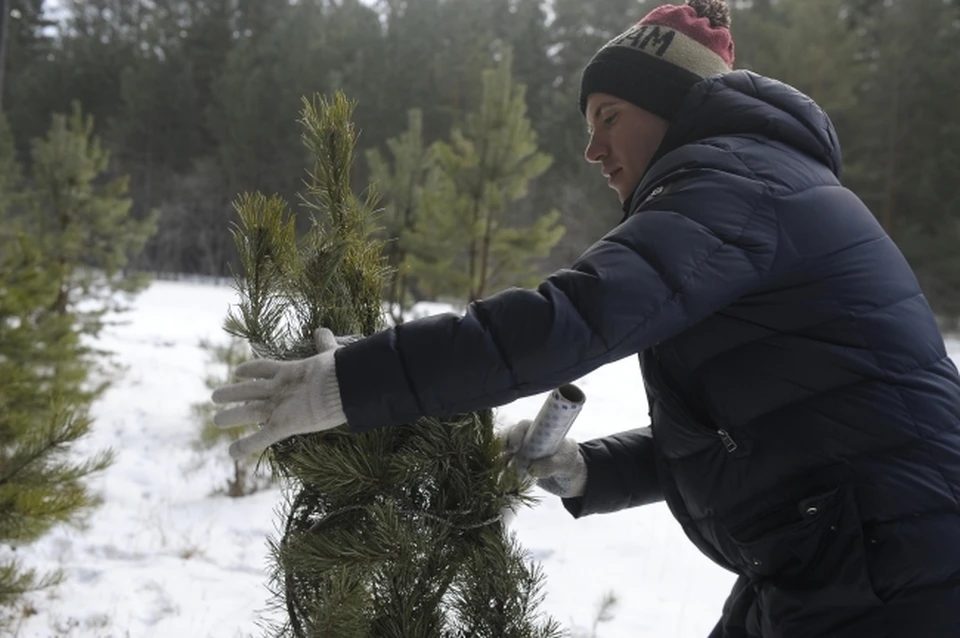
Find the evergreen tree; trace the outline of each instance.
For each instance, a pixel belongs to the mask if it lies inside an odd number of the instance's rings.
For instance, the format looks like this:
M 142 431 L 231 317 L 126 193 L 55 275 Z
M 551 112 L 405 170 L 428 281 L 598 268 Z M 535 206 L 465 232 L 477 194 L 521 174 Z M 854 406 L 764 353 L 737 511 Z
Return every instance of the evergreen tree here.
M 383 138 L 393 137 L 400 134 L 412 109 L 421 110 L 425 141 L 429 142 L 445 135 L 455 114 L 441 85 L 453 71 L 448 66 L 457 60 L 458 51 L 450 51 L 447 47 L 462 46 L 462 40 L 454 36 L 447 22 L 449 0 L 380 0 L 379 9 L 384 21 L 383 52 L 378 75 L 368 73 L 368 79 L 378 88 L 370 97 L 384 123 L 386 133 Z M 372 140 L 365 127 L 364 137 L 372 146 L 381 140 Z
M 50 22 L 43 18 L 42 11 L 43 0 L 6 0 L 0 3 L 0 9 L 6 12 L 0 18 L 0 58 L 0 107 L 9 107 L 7 96 L 10 92 L 7 84 L 13 76 L 19 78 L 34 61 L 40 58 L 48 52 L 49 37 L 44 36 L 43 30 L 51 26 Z
M 78 524 L 99 500 L 87 490 L 83 480 L 92 473 L 103 470 L 113 459 L 109 451 L 81 461 L 71 454 L 72 444 L 89 432 L 91 422 L 88 414 L 90 394 L 77 387 L 86 379 L 88 364 L 72 316 L 50 311 L 60 292 L 60 266 L 45 257 L 37 240 L 14 223 L 10 209 L 24 204 L 27 198 L 18 179 L 20 172 L 13 158 L 12 139 L 0 117 L 0 323 L 0 544 L 16 547 L 36 540 L 57 523 Z M 59 574 L 38 575 L 14 560 L 0 559 L 0 609 L 10 609 L 24 592 L 58 582 Z M 0 630 L 5 620 L 0 616 Z
M 423 137 L 423 118 L 420 109 L 412 109 L 408 114 L 408 128 L 401 136 L 386 141 L 391 157 L 392 165 L 375 149 L 367 152 L 371 178 L 386 196 L 384 231 L 388 238 L 397 238 L 412 231 L 421 212 L 424 180 L 435 164 L 434 149 L 425 145 Z M 387 245 L 387 261 L 391 269 L 388 288 L 385 299 L 394 324 L 402 324 L 404 312 L 408 309 L 407 294 L 409 286 L 406 245 L 395 239 Z
M 209 126 L 215 140 L 220 163 L 230 184 L 253 191 L 277 192 L 285 196 L 294 194 L 300 184 L 296 174 L 303 165 L 304 153 L 297 151 L 299 134 L 294 116 L 301 96 L 324 89 L 323 73 L 317 70 L 328 65 L 317 55 L 316 32 L 318 19 L 309 5 L 289 10 L 290 16 L 259 37 L 238 42 L 225 60 L 224 67 L 213 84 L 210 105 L 207 110 Z M 228 205 L 226 214 L 232 213 Z
M 563 213 L 562 222 L 568 231 L 554 250 L 548 263 L 560 268 L 577 259 L 586 247 L 599 239 L 620 221 L 622 211 L 616 195 L 601 176 L 597 166 L 584 161 L 583 153 L 589 139 L 584 119 L 578 107 L 580 82 L 583 69 L 592 56 L 607 42 L 636 22 L 661 2 L 630 0 L 552 0 L 553 17 L 549 29 L 549 58 L 554 74 L 550 81 L 543 122 L 537 125 L 544 151 L 555 157 L 555 163 L 542 179 L 533 185 L 536 192 L 538 183 L 547 195 L 542 201 L 555 203 Z
M 857 59 L 862 52 L 862 39 L 851 26 L 849 18 L 845 18 L 849 0 L 807 0 L 803 2 L 784 2 L 736 12 L 732 24 L 735 39 L 743 36 L 743 46 L 737 46 L 737 67 L 750 69 L 788 83 L 811 97 L 836 120 L 857 106 L 856 89 L 862 81 L 863 70 Z
M 148 51 L 138 56 L 123 70 L 120 80 L 122 111 L 114 121 L 111 132 L 118 147 L 122 149 L 124 164 L 139 169 L 137 173 L 143 183 L 143 196 L 152 202 L 161 200 L 163 183 L 162 175 L 168 171 L 179 172 L 185 170 L 195 158 L 201 155 L 205 136 L 203 115 L 198 96 L 193 86 L 191 68 L 178 50 Z
M 493 416 L 490 410 L 355 434 L 339 430 L 290 438 L 272 446 L 270 459 L 276 473 L 284 478 L 290 495 L 281 537 L 272 542 L 276 604 L 288 617 L 276 634 L 300 637 L 401 638 L 472 636 L 506 638 L 557 636 L 556 624 L 536 615 L 542 578 L 506 530 L 500 512 L 529 501 L 528 484 L 506 470 L 493 429 Z M 234 234 L 244 271 L 236 278 L 241 302 L 226 324 L 228 332 L 248 339 L 257 355 L 285 359 L 314 355 L 313 332 L 322 325 L 340 335 L 372 333 L 382 327 L 381 298 L 386 274 L 381 242 L 373 237 L 373 212 L 378 199 L 371 189 L 359 198 L 349 186 L 357 135 L 352 124 L 353 105 L 339 92 L 330 102 L 323 98 L 305 101 L 301 122 L 314 162 L 302 200 L 311 217 L 310 232 L 298 237 L 294 215 L 282 198 L 247 193 L 236 203 L 240 221 Z
M 955 178 L 960 170 L 960 112 L 956 107 L 960 96 L 955 79 L 960 67 L 960 1 L 863 0 L 854 16 L 863 40 L 861 59 L 865 77 L 857 88 L 861 107 L 848 126 L 851 133 L 847 145 L 847 180 L 868 203 L 910 261 L 935 311 L 951 327 L 960 327 L 960 261 L 956 245 L 960 240 L 960 182 Z
M 155 216 L 136 221 L 130 214 L 131 201 L 126 195 L 127 177 L 117 178 L 102 185 L 98 183 L 108 166 L 109 154 L 94 135 L 92 118 L 84 115 L 79 105 L 75 102 L 72 116 L 55 115 L 46 137 L 34 141 L 32 151 L 32 204 L 24 220 L 42 243 L 45 256 L 56 266 L 60 277 L 59 292 L 50 309 L 62 315 L 71 314 L 77 319 L 76 329 L 83 334 L 97 337 L 104 325 L 104 317 L 108 312 L 122 310 L 125 306 L 116 293 L 136 293 L 147 283 L 143 277 L 123 275 L 130 256 L 139 252 L 155 229 Z
M 423 198 L 423 210 L 412 231 L 401 234 L 401 243 L 410 254 L 410 270 L 424 289 L 434 294 L 458 297 L 468 302 L 510 285 L 532 285 L 539 279 L 532 259 L 545 256 L 563 235 L 564 229 L 557 224 L 559 212 L 552 210 L 526 229 L 511 225 L 508 206 L 527 195 L 528 182 L 543 174 L 551 163 L 551 157 L 537 151 L 536 136 L 526 115 L 525 88 L 512 79 L 512 56 L 508 49 L 497 67 L 484 72 L 482 100 L 478 110 L 467 117 L 463 130 L 454 129 L 450 143 L 438 142 L 436 146 L 437 168 Z

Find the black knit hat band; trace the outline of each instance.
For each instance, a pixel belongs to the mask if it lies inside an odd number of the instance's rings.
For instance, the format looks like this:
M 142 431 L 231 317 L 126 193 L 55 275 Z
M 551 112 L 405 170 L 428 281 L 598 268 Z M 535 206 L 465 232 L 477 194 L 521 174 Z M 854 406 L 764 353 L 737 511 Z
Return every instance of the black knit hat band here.
M 647 56 L 636 57 L 628 51 L 607 49 L 600 52 L 586 68 L 582 76 L 579 100 L 581 113 L 585 115 L 588 96 L 593 93 L 605 93 L 624 100 L 665 119 L 671 119 L 678 110 L 690 88 L 702 79 L 699 75 L 665 61 Z

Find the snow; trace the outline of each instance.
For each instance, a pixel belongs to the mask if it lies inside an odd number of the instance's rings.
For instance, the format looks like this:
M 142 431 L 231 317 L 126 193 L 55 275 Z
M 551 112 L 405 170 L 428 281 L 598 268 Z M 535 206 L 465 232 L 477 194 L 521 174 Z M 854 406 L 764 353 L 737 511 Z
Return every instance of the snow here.
M 275 488 L 236 500 L 215 494 L 233 470 L 225 446 L 202 454 L 191 447 L 198 429 L 190 414 L 190 404 L 208 399 L 202 380 L 207 371 L 207 356 L 198 346 L 200 339 L 227 340 L 220 327 L 236 293 L 227 285 L 157 281 L 138 297 L 124 324 L 111 328 L 100 344 L 116 353 L 126 371 L 95 407 L 96 426 L 77 451 L 88 454 L 110 446 L 118 452 L 114 465 L 89 483 L 104 501 L 83 530 L 59 527 L 33 545 L 15 551 L 24 564 L 41 570 L 62 569 L 66 577 L 62 585 L 28 596 L 29 607 L 13 633 L 16 637 L 165 638 L 173 636 L 223 638 L 263 635 L 261 619 L 268 617 L 266 537 L 275 535 L 280 494 Z M 610 591 L 619 599 L 611 621 L 598 625 L 597 638 L 704 637 L 714 625 L 734 577 L 696 551 L 662 504 L 574 521 L 556 498 L 543 492 L 539 505 L 521 511 L 512 524 L 522 544 L 544 568 L 547 579 L 544 610 L 578 635 L 589 636 L 599 600 Z M 597 370 L 578 382 L 588 400 L 571 433 L 581 440 L 647 424 L 646 408 L 637 361 L 632 357 Z M 543 395 L 518 400 L 498 410 L 498 422 L 509 423 L 537 414 Z M 948 342 L 954 356 L 960 355 L 960 341 Z M 428 306 L 421 312 L 441 312 L 443 306 Z

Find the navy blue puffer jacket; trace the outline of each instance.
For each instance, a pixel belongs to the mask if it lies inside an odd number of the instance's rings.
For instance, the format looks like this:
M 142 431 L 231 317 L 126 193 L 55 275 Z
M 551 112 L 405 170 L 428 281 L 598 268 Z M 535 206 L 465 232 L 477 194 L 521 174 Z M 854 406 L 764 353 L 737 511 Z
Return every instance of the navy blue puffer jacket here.
M 344 410 L 355 431 L 499 405 L 570 382 L 613 360 L 639 353 L 653 425 L 581 444 L 589 469 L 586 495 L 564 502 L 574 516 L 608 512 L 665 499 L 690 539 L 711 559 L 740 575 L 714 635 L 732 638 L 794 638 L 819 636 L 943 638 L 960 636 L 960 382 L 930 309 L 907 262 L 861 201 L 839 183 L 840 149 L 830 120 L 811 100 L 787 86 L 742 70 L 699 83 L 690 94 L 627 208 L 624 220 L 568 269 L 556 272 L 535 290 L 510 289 L 471 305 L 464 316 L 444 315 L 407 323 L 337 351 L 337 367 Z

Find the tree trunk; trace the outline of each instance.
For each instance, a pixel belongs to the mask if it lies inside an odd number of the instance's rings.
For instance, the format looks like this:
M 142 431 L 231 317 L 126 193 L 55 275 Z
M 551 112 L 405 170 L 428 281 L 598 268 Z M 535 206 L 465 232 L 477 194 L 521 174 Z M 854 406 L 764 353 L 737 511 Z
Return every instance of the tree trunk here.
M 9 21 L 9 0 L 0 0 L 0 113 L 3 109 L 3 102 L 5 73 L 7 29 L 7 24 Z
M 488 276 L 489 256 L 491 245 L 494 217 L 494 212 L 488 210 L 486 218 L 486 226 L 483 239 L 481 257 L 481 264 L 479 276 L 479 282 L 476 297 L 478 299 L 483 297 L 488 280 Z
M 898 168 L 897 155 L 899 137 L 900 101 L 900 84 L 898 71 L 888 74 L 893 84 L 890 96 L 890 121 L 887 127 L 888 133 L 885 156 L 884 187 L 884 194 L 880 220 L 883 227 L 889 235 L 893 236 L 895 223 L 895 187 Z
M 235 460 L 234 463 L 234 476 L 233 480 L 228 481 L 228 496 L 235 498 L 238 498 L 244 496 L 246 492 L 245 477 L 245 470 L 241 467 L 240 462 Z
M 468 266 L 469 286 L 468 303 L 478 299 L 475 293 L 476 285 L 476 276 L 477 246 L 476 225 L 479 217 L 480 199 L 475 194 L 473 210 L 471 216 L 471 226 L 470 230 L 471 236 L 469 248 L 469 262 Z
M 69 303 L 70 281 L 69 264 L 63 246 L 71 219 L 68 211 L 64 210 L 65 206 L 61 199 L 59 191 L 55 185 L 52 195 L 52 205 L 55 212 L 56 210 L 57 227 L 56 231 L 59 245 L 57 247 L 57 264 L 59 268 L 60 284 L 58 294 L 51 311 L 60 316 L 66 315 Z

